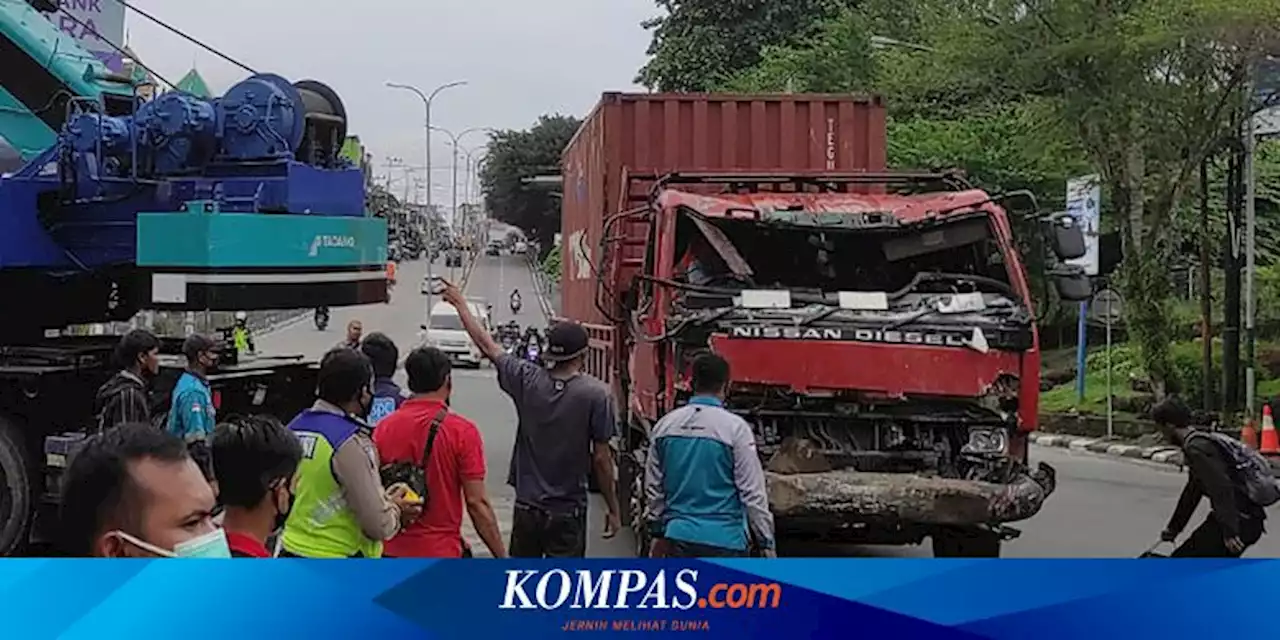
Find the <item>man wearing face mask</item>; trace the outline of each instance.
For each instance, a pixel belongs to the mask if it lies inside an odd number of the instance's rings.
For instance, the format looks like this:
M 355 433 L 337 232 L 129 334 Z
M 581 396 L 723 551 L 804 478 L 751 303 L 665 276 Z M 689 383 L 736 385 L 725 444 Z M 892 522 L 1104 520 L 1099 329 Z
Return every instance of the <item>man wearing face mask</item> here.
M 96 433 L 121 424 L 139 422 L 149 422 L 151 414 L 147 383 L 159 373 L 159 354 L 160 343 L 157 337 L 148 331 L 136 328 L 124 335 L 115 349 L 114 358 L 121 370 L 100 387 L 95 397 L 94 408 L 97 418 Z
M 208 441 L 215 427 L 215 412 L 207 374 L 216 366 L 218 359 L 218 345 L 209 337 L 196 334 L 187 337 L 183 344 L 183 353 L 187 360 L 187 368 L 180 377 L 173 391 L 167 425 L 168 431 L 183 440 L 207 479 L 213 480 L 212 462 Z
M 224 526 L 232 557 L 266 558 L 271 556 L 266 544 L 269 537 L 282 528 L 293 503 L 293 478 L 302 456 L 302 449 L 297 437 L 275 419 L 263 415 L 218 425 L 211 440 L 215 473 L 219 486 L 219 500 L 225 508 Z
M 216 506 L 214 492 L 180 439 L 144 423 L 131 423 L 91 436 L 73 457 L 65 474 L 60 513 L 60 528 L 65 552 L 75 557 L 157 557 L 226 558 L 231 556 L 224 531 L 212 522 Z
M 407 497 L 407 487 L 401 486 L 383 490 L 379 474 L 379 459 L 366 421 L 373 399 L 374 373 L 369 359 L 357 350 L 337 347 L 322 359 L 318 380 L 318 398 L 312 408 L 300 413 L 288 427 L 300 439 L 303 456 L 296 475 L 296 501 L 288 516 L 282 537 L 282 556 L 326 558 L 381 557 L 384 543 L 421 514 L 421 505 Z

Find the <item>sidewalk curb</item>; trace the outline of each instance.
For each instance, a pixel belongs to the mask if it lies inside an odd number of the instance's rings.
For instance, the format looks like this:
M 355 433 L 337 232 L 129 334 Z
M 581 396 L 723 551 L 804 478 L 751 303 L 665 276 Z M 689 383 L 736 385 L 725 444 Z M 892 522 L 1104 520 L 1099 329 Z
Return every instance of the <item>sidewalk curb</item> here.
M 1158 464 L 1181 468 L 1183 462 L 1182 453 L 1177 447 L 1157 446 L 1146 447 L 1112 442 L 1104 439 L 1058 434 L 1034 433 L 1029 435 L 1030 441 L 1038 446 L 1060 448 L 1103 455 L 1109 457 L 1148 461 Z

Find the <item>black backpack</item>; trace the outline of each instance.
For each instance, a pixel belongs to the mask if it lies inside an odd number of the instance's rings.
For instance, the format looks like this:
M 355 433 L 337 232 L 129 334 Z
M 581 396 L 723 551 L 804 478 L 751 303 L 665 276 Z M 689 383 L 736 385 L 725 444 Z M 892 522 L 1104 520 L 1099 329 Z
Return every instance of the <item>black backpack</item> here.
M 1249 500 L 1261 507 L 1268 507 L 1280 501 L 1280 482 L 1274 477 L 1269 461 L 1258 452 L 1246 446 L 1238 440 L 1217 432 L 1192 431 L 1189 437 L 1205 436 L 1215 443 L 1224 454 L 1227 462 L 1233 469 L 1234 477 Z
M 425 508 L 429 496 L 426 478 L 426 467 L 432 451 L 435 439 L 441 426 L 449 411 L 448 407 L 444 405 L 431 421 L 421 463 L 417 464 L 412 460 L 387 463 L 382 465 L 379 471 L 383 487 L 389 487 L 397 483 L 404 483 L 422 498 Z

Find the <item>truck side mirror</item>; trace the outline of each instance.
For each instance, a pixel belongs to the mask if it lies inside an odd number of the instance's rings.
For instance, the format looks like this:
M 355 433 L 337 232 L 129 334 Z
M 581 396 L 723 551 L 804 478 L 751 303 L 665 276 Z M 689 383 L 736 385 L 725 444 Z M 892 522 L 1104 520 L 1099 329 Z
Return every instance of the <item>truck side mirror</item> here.
M 1048 218 L 1045 223 L 1048 241 L 1053 252 L 1060 260 L 1071 260 L 1083 257 L 1087 253 L 1087 249 L 1083 230 L 1074 216 L 1066 213 L 1059 213 Z
M 1052 280 L 1059 297 L 1065 301 L 1074 302 L 1089 301 L 1092 297 L 1092 286 L 1089 278 L 1081 267 L 1074 265 L 1060 265 L 1047 273 Z

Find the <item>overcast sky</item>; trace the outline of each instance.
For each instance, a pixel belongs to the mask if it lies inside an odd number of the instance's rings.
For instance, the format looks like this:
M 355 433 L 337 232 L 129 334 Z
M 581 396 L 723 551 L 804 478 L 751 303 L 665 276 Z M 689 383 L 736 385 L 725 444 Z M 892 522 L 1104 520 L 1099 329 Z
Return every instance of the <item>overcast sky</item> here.
M 294 81 L 309 78 L 325 82 L 339 93 L 348 111 L 352 133 L 359 135 L 380 166 L 388 156 L 398 156 L 415 165 L 424 165 L 422 100 L 407 91 L 385 88 L 387 80 L 416 85 L 426 93 L 444 83 L 465 79 L 469 85 L 445 91 L 433 103 L 432 124 L 458 133 L 472 127 L 525 128 L 544 112 L 584 116 L 604 91 L 636 89 L 632 82 L 650 39 L 639 23 L 659 13 L 651 0 L 267 0 L 220 0 L 214 3 L 191 0 L 131 0 L 133 4 L 258 71 L 278 73 Z M 128 43 L 146 65 L 174 83 L 194 64 L 217 95 L 247 73 L 131 12 L 126 17 Z M 449 196 L 451 150 L 443 135 L 433 137 L 433 169 L 437 203 Z M 484 134 L 468 134 L 461 143 L 463 150 L 483 144 Z

